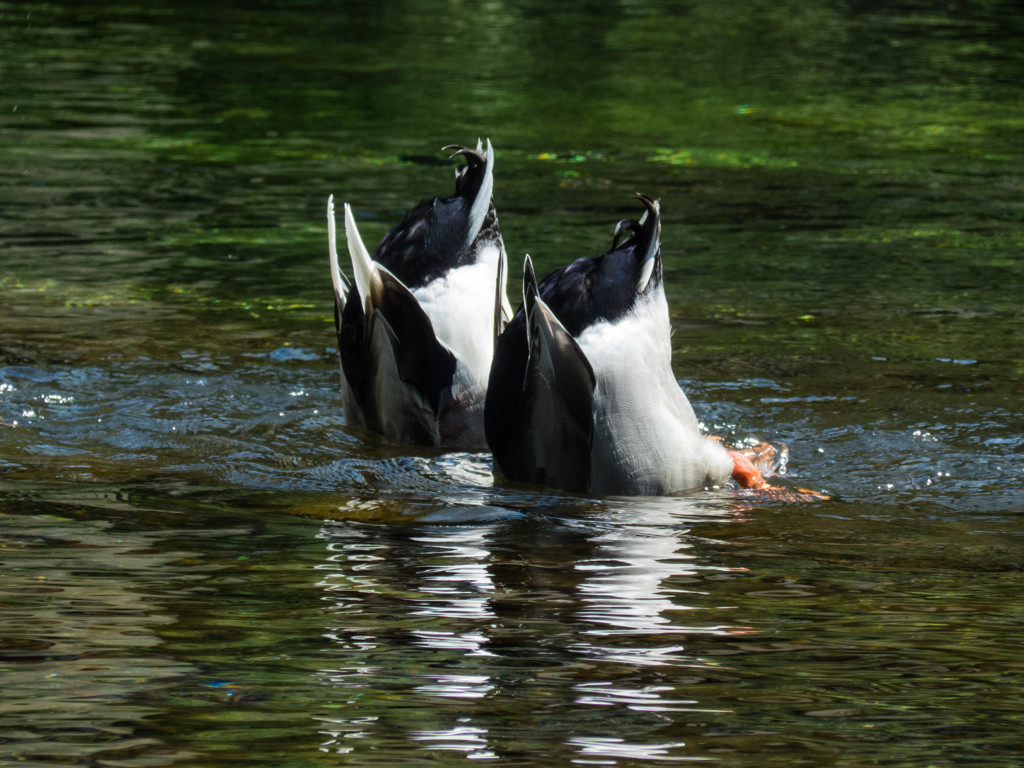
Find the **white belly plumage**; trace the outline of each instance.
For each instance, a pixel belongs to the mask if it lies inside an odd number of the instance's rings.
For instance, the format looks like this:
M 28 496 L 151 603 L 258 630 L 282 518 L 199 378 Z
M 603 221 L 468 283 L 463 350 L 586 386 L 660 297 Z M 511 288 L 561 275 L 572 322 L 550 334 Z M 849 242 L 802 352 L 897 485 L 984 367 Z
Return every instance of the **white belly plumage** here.
M 615 322 L 600 322 L 586 329 L 577 339 L 595 373 L 591 491 L 599 494 L 642 495 L 661 495 L 728 481 L 732 465 L 723 445 L 702 435 L 695 413 L 672 373 L 667 302 L 661 287 L 640 299 L 629 314 Z
M 495 290 L 502 253 L 496 245 L 489 244 L 482 248 L 475 263 L 451 270 L 442 277 L 411 291 L 431 321 L 436 337 L 447 346 L 464 365 L 468 376 L 481 388 L 485 388 L 493 354 Z

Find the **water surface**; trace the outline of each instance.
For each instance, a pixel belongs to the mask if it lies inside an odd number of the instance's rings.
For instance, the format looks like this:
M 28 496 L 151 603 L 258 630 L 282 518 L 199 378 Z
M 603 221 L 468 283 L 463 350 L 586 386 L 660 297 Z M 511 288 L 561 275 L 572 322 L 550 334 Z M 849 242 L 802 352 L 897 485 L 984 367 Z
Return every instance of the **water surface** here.
M 1024 182 L 1024 19 L 1013 4 L 732 3 L 484 4 L 389 3 L 372 8 L 308 2 L 264 4 L 0 3 L 0 762 L 34 765 L 449 765 L 476 758 L 511 765 L 644 765 L 697 761 L 728 766 L 1014 766 L 1024 752 L 1021 577 L 1024 445 L 1022 434 Z M 822 503 L 785 503 L 725 490 L 668 499 L 589 499 L 494 484 L 488 454 L 445 454 L 388 443 L 344 424 L 337 375 L 324 217 L 328 193 L 353 204 L 367 242 L 378 240 L 416 201 L 449 189 L 453 166 L 439 147 L 489 136 L 497 149 L 495 200 L 514 269 L 529 251 L 540 273 L 608 248 L 616 220 L 636 213 L 633 192 L 661 197 L 676 373 L 708 429 L 734 440 L 781 439 L 792 451 L 785 483 L 829 493 Z

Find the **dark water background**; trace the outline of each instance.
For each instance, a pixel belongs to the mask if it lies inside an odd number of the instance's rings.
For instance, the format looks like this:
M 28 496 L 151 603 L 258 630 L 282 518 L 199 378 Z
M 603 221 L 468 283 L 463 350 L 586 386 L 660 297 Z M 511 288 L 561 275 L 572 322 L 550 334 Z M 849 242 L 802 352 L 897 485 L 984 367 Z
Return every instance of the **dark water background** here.
M 90 3 L 0 3 L 0 654 L 0 764 L 33 766 L 452 765 L 476 758 L 506 765 L 644 765 L 696 761 L 725 766 L 1015 766 L 1024 758 L 1024 484 L 1024 259 L 1024 11 L 1014 2 L 662 2 Z M 661 197 L 677 376 L 709 429 L 734 439 L 782 439 L 792 450 L 787 482 L 828 492 L 832 501 L 784 505 L 721 490 L 668 499 L 587 499 L 494 486 L 488 455 L 442 455 L 387 443 L 345 427 L 337 383 L 324 217 L 328 193 L 355 205 L 366 240 L 374 242 L 417 201 L 452 187 L 443 145 L 491 137 L 497 152 L 495 197 L 518 292 L 518 264 L 528 251 L 541 272 L 607 248 L 616 220 L 635 213 L 634 191 Z

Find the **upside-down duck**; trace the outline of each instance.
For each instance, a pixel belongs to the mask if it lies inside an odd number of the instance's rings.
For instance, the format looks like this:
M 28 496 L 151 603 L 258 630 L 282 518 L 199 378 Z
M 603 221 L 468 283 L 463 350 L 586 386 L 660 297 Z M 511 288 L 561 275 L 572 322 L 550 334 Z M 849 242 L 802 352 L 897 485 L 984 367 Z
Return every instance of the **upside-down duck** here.
M 369 253 L 362 241 L 350 206 L 345 203 L 345 229 L 354 278 L 350 282 L 339 269 L 332 195 L 328 202 L 329 257 L 335 298 L 335 322 L 340 358 L 342 393 L 347 423 L 371 429 L 393 440 L 464 450 L 485 449 L 482 412 L 485 390 L 496 338 L 512 314 L 505 293 L 507 277 L 507 259 L 492 199 L 494 152 L 488 139 L 486 148 L 446 147 L 467 161 L 456 169 L 454 195 L 422 201 Z
M 537 282 L 529 255 L 524 264 L 523 303 L 497 342 L 486 395 L 485 428 L 496 471 L 510 480 L 538 484 L 569 491 L 605 495 L 662 495 L 735 481 L 743 487 L 762 488 L 766 482 L 747 454 L 726 448 L 722 441 L 702 434 L 695 413 L 672 372 L 669 312 L 663 284 L 659 203 L 637 194 L 646 211 L 639 220 L 623 220 L 616 225 L 611 250 L 596 258 L 581 258 Z

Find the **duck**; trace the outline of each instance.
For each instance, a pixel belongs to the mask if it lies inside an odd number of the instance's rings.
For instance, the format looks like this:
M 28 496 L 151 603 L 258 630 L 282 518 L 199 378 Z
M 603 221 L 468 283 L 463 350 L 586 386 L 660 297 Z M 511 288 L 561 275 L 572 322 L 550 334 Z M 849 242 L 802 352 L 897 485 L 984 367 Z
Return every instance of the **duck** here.
M 469 451 L 486 449 L 483 421 L 484 397 L 496 340 L 513 314 L 506 295 L 507 257 L 493 201 L 494 150 L 489 139 L 484 147 L 479 140 L 475 149 L 454 144 L 443 149 L 466 161 L 456 168 L 454 194 L 420 201 L 369 253 L 361 237 L 351 205 L 344 204 L 345 232 L 352 270 L 351 280 L 339 268 L 333 194 L 328 198 L 327 215 L 329 256 L 334 298 L 334 317 L 340 361 L 341 387 L 346 424 L 365 428 L 398 442 Z
M 645 209 L 639 219 L 624 219 L 616 225 L 610 250 L 595 258 L 581 258 L 537 281 L 530 256 L 525 257 L 522 304 L 497 340 L 485 400 L 485 436 L 493 457 L 495 474 L 512 481 L 601 496 L 657 496 L 735 483 L 745 488 L 766 487 L 765 479 L 748 454 L 727 448 L 721 440 L 703 433 L 690 402 L 676 380 L 671 367 L 671 329 L 663 276 L 660 203 L 640 193 L 636 196 Z

